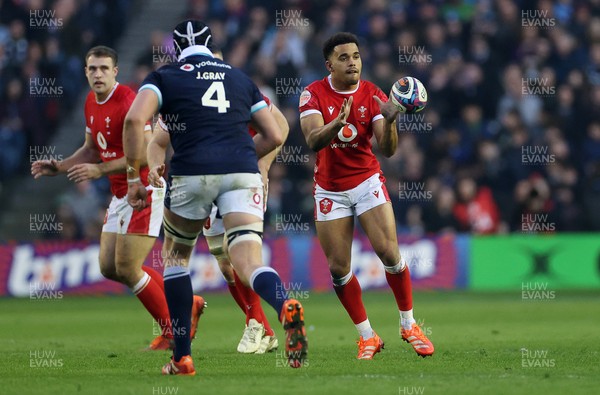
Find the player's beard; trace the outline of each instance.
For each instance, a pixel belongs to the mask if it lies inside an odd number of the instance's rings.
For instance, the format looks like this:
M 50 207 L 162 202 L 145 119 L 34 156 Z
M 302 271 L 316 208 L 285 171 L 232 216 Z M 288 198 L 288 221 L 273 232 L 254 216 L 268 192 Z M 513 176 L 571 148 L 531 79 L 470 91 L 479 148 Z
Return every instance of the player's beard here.
M 352 73 L 346 74 L 345 83 L 348 87 L 358 84 L 358 83 L 360 79 L 360 71 L 357 73 Z

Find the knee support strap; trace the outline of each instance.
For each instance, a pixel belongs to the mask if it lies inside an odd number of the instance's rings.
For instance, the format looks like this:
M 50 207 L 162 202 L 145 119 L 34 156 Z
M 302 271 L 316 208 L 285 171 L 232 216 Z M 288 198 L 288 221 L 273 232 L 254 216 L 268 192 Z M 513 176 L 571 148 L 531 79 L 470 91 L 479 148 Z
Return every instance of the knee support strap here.
M 177 243 L 189 246 L 193 246 L 197 243 L 198 233 L 194 233 L 186 232 L 176 228 L 173 224 L 168 221 L 166 217 L 163 220 L 163 224 L 165 235 L 169 237 Z
M 232 228 L 226 231 L 226 235 L 228 242 L 228 249 L 230 249 L 236 244 L 243 241 L 253 241 L 257 242 L 262 245 L 263 226 L 263 222 L 256 222 L 254 223 L 240 226 Z

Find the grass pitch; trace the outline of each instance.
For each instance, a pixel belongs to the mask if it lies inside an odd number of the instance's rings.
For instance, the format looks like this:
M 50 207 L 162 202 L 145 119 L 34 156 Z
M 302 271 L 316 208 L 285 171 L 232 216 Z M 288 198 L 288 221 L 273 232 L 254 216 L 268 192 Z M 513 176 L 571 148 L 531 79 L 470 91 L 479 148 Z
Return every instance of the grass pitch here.
M 600 305 L 598 292 L 557 292 L 552 300 L 522 300 L 520 291 L 508 293 L 416 293 L 415 298 L 416 317 L 437 348 L 434 357 L 421 359 L 398 336 L 398 315 L 392 294 L 383 292 L 365 292 L 364 299 L 371 322 L 387 346 L 373 361 L 356 361 L 356 331 L 334 294 L 310 293 L 304 303 L 309 339 L 308 367 L 296 370 L 286 367 L 283 355 L 283 331 L 276 323 L 275 314 L 270 308 L 266 310 L 280 340 L 280 351 L 263 355 L 242 355 L 235 351 L 243 329 L 243 316 L 228 294 L 207 294 L 208 308 L 200 321 L 198 337 L 192 346 L 197 373 L 194 377 L 165 377 L 160 375 L 160 367 L 168 361 L 168 352 L 140 352 L 153 338 L 154 325 L 135 297 L 78 297 L 66 295 L 59 300 L 0 299 L 0 394 L 282 394 L 388 394 L 392 395 L 437 394 L 600 394 Z

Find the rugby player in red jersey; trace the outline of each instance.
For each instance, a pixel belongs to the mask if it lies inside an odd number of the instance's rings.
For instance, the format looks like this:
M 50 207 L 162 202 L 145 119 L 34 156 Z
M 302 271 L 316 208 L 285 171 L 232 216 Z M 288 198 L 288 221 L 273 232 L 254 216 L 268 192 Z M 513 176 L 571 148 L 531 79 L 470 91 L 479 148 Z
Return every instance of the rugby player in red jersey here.
M 317 152 L 314 188 L 316 232 L 327 259 L 335 290 L 337 295 L 359 332 L 358 359 L 370 359 L 383 348 L 384 343 L 372 328 L 363 305 L 361 286 L 351 270 L 351 250 L 354 226 L 354 215 L 356 215 L 374 250 L 383 262 L 387 281 L 394 294 L 400 312 L 400 334 L 402 339 L 410 343 L 419 356 L 433 355 L 434 347 L 413 319 L 412 292 L 408 266 L 400 255 L 393 211 L 379 164 L 372 150 L 371 139 L 374 135 L 383 154 L 388 158 L 395 153 L 397 145 L 396 118 L 398 111 L 379 88 L 371 82 L 360 79 L 362 64 L 356 36 L 350 33 L 336 33 L 325 42 L 323 50 L 328 76 L 309 85 L 301 95 L 299 104 L 301 127 L 309 148 Z
M 54 176 L 60 173 L 67 173 L 68 178 L 77 183 L 105 176 L 109 178 L 113 197 L 107 210 L 101 234 L 99 264 L 104 277 L 127 285 L 161 327 L 162 334 L 156 337 L 148 348 L 156 350 L 172 348 L 172 335 L 162 276 L 153 269 L 142 265 L 153 246 L 161 228 L 163 215 L 164 189 L 149 186 L 147 181 L 148 167 L 141 168 L 140 177 L 148 190 L 150 204 L 142 211 L 134 211 L 126 201 L 127 188 L 126 165 L 122 140 L 124 119 L 136 95 L 130 88 L 116 82 L 118 55 L 112 48 L 101 46 L 89 49 L 86 58 L 85 72 L 91 90 L 86 98 L 85 109 L 86 132 L 84 144 L 70 156 L 62 161 L 52 160 L 42 160 L 32 163 L 31 172 L 36 179 L 42 176 Z M 193 321 L 196 325 L 192 327 L 190 336 L 194 337 L 198 319 L 204 308 L 204 300 L 198 295 L 194 301 Z M 146 145 L 152 134 L 149 123 L 146 127 Z

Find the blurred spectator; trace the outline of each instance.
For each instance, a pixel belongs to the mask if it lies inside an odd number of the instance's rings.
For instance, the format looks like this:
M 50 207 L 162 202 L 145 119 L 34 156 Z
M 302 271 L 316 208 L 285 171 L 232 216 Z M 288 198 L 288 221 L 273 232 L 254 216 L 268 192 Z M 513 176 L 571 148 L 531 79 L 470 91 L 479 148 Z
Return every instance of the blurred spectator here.
M 435 197 L 433 203 L 426 206 L 423 215 L 423 221 L 425 225 L 425 229 L 427 233 L 444 233 L 453 232 L 459 228 L 459 224 L 454 216 L 453 212 L 456 201 L 454 190 L 451 187 L 443 186 L 433 193 Z
M 469 177 L 464 177 L 457 182 L 457 201 L 453 210 L 455 219 L 458 223 L 458 231 L 469 232 L 479 234 L 488 234 L 497 232 L 499 230 L 500 218 L 498 210 L 490 189 L 486 187 L 477 187 L 475 180 Z
M 556 229 L 556 219 L 554 215 L 555 205 L 551 198 L 549 186 L 545 179 L 538 174 L 534 174 L 529 178 L 521 181 L 516 185 L 514 198 L 518 205 L 513 217 L 511 225 L 511 229 L 518 232 L 547 233 L 553 233 Z
M 3 148 L 3 154 L 2 165 L 0 168 L 0 181 L 5 180 L 21 167 L 26 150 L 27 135 L 26 124 L 27 120 L 32 118 L 27 115 L 35 113 L 35 109 L 31 106 L 31 102 L 25 99 L 23 93 L 23 87 L 21 81 L 17 79 L 12 79 L 8 84 L 6 88 L 6 92 L 2 95 L 3 99 L 0 105 L 0 144 Z
M 498 106 L 498 117 L 500 118 L 510 110 L 514 110 L 518 111 L 524 123 L 528 127 L 534 127 L 538 126 L 540 121 L 539 116 L 541 111 L 542 103 L 541 99 L 535 94 L 536 85 L 532 85 L 535 81 L 525 78 L 519 65 L 513 64 L 505 68 L 504 77 L 504 94 L 500 99 Z
M 304 86 L 325 76 L 321 46 L 332 33 L 348 30 L 359 35 L 364 78 L 372 80 L 387 94 L 393 82 L 405 74 L 421 78 L 429 93 L 428 107 L 417 116 L 402 116 L 398 125 L 399 145 L 396 155 L 380 161 L 391 192 L 398 182 L 427 183 L 433 198 L 425 202 L 404 202 L 392 196 L 398 228 L 412 233 L 451 231 L 486 233 L 502 231 L 504 222 L 509 223 L 511 230 L 520 233 L 529 219 L 547 218 L 560 231 L 600 230 L 600 69 L 600 18 L 598 2 L 548 1 L 517 2 L 513 0 L 458 1 L 443 2 L 427 0 L 385 1 L 336 0 L 327 3 L 290 0 L 251 1 L 245 0 L 188 0 L 187 16 L 207 20 L 226 60 L 250 74 L 260 88 L 279 106 L 291 125 L 288 143 L 308 158 L 301 163 L 275 163 L 272 170 L 267 222 L 279 213 L 299 213 L 311 219 L 313 208 L 311 201 L 314 154 L 308 150 L 298 126 L 297 100 Z M 102 3 L 55 0 L 57 13 L 65 20 L 62 30 L 26 29 L 30 9 L 44 9 L 44 0 L 0 2 L 0 135 L 15 163 L 28 145 L 47 144 L 62 117 L 85 87 L 81 57 L 92 44 L 111 44 L 123 31 L 132 0 L 117 1 L 118 17 L 112 18 Z M 148 71 L 163 64 L 154 57 L 157 45 L 165 51 L 171 46 L 169 32 L 154 32 L 138 55 L 132 81 L 124 81 L 136 89 Z M 37 78 L 54 78 L 64 90 L 63 98 L 31 97 L 27 92 Z M 522 10 L 544 10 L 554 24 L 544 29 L 530 24 Z M 523 152 L 545 149 L 553 160 L 528 162 Z M 282 12 L 294 19 L 295 26 L 282 26 Z M 91 233 L 92 226 L 78 229 L 78 238 Z M 279 85 L 298 90 L 293 94 L 282 94 Z M 11 143 L 5 141 L 25 136 L 26 143 Z M 418 55 L 412 61 L 400 55 Z M 22 115 L 32 113 L 43 115 L 35 118 Z

